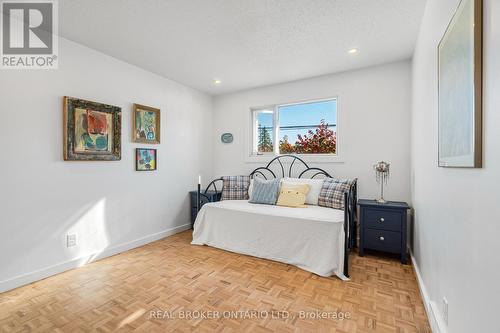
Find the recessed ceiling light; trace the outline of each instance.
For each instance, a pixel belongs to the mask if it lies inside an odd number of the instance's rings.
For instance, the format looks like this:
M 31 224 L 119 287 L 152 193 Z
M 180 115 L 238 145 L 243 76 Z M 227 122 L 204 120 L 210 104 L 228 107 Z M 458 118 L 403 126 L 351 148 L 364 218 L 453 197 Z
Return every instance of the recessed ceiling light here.
M 222 83 L 221 80 L 217 79 L 214 79 L 213 83 L 215 84 L 213 85 L 220 85 Z
M 356 48 L 351 48 L 353 49 L 349 49 L 348 53 L 350 54 L 354 54 L 358 53 L 359 50 Z

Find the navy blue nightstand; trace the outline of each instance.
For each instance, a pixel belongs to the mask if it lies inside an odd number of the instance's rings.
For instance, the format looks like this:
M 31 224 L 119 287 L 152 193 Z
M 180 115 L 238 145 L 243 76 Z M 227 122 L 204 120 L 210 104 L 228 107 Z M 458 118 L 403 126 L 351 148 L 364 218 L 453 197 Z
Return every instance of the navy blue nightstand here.
M 390 201 L 384 204 L 380 204 L 374 200 L 366 200 L 360 199 L 358 203 L 360 207 L 360 238 L 359 255 L 363 257 L 365 249 L 369 249 L 400 254 L 402 263 L 406 265 L 408 256 L 407 253 L 407 211 L 410 207 L 407 203 Z
M 201 204 L 202 207 L 205 203 L 209 202 L 213 202 L 220 201 L 222 192 L 220 191 L 214 192 L 216 191 L 208 191 L 205 195 L 209 198 L 208 199 L 204 196 L 201 196 L 200 200 Z M 191 213 L 191 224 L 193 225 L 195 221 L 197 214 L 197 192 L 196 190 L 194 191 L 190 191 Z

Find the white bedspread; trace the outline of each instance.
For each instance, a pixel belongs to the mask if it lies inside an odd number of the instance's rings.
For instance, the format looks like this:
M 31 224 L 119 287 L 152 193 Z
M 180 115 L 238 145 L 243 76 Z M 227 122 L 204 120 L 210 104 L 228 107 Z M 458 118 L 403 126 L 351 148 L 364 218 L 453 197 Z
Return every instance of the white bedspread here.
M 197 216 L 194 227 L 192 244 L 207 245 L 234 252 L 273 260 L 290 264 L 322 276 L 336 275 L 342 279 L 347 279 L 343 273 L 344 248 L 345 236 L 343 227 L 344 211 L 316 206 L 309 206 L 305 208 L 293 208 L 249 203 L 243 200 L 227 200 L 204 205 Z

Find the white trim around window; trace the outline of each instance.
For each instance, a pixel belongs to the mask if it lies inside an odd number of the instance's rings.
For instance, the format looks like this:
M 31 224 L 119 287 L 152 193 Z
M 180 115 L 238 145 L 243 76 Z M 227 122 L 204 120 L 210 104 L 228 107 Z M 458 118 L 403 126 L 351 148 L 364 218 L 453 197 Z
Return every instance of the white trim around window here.
M 283 154 L 279 154 L 279 134 L 277 128 L 279 128 L 279 115 L 278 108 L 280 107 L 293 105 L 319 102 L 324 101 L 336 100 L 337 105 L 336 126 L 336 133 L 337 141 L 336 154 L 295 154 L 306 162 L 323 163 L 345 163 L 342 157 L 344 144 L 341 138 L 340 131 L 341 133 L 341 107 L 340 99 L 337 95 L 332 97 L 305 100 L 292 102 L 280 103 L 255 107 L 251 107 L 249 111 L 249 117 L 247 123 L 247 139 L 245 155 L 245 163 L 264 163 L 268 162 L 273 158 Z M 273 119 L 274 123 L 273 128 L 273 141 L 274 151 L 267 153 L 256 153 L 255 148 L 257 145 L 257 137 L 254 128 L 257 121 L 255 117 L 256 111 L 260 111 L 263 110 L 273 110 Z

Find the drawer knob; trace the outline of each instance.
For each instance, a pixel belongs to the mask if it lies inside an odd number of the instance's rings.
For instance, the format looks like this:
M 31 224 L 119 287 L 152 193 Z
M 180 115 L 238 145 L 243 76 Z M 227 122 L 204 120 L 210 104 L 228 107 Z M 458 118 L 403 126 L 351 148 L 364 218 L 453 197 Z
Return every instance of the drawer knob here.
M 380 218 L 380 222 L 384 222 L 386 220 L 384 218 Z
M 386 239 L 382 236 L 378 238 L 382 241 L 383 241 Z

